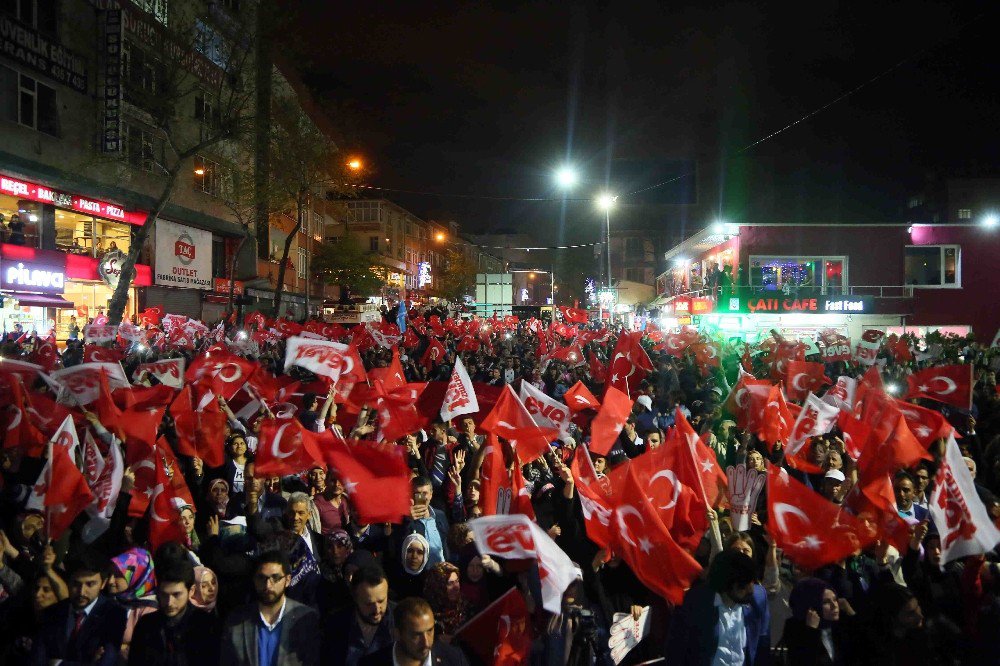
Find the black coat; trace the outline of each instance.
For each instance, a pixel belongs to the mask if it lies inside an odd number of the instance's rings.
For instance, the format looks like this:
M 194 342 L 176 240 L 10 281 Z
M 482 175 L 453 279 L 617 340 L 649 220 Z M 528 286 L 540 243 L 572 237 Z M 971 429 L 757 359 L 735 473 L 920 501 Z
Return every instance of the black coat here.
M 788 651 L 787 663 L 804 666 L 836 666 L 855 663 L 851 656 L 851 645 L 849 619 L 842 617 L 842 621 L 835 624 L 832 629 L 832 640 L 834 648 L 834 658 L 831 659 L 822 642 L 822 630 L 812 628 L 796 618 L 789 618 L 785 625 L 782 640 Z
M 389 601 L 387 609 L 370 645 L 366 646 L 355 610 L 353 605 L 331 614 L 326 617 L 323 623 L 322 652 L 325 663 L 331 666 L 356 666 L 365 656 L 374 654 L 393 643 L 393 610 L 396 604 Z
M 129 664 L 141 666 L 192 666 L 198 664 L 217 664 L 220 641 L 220 624 L 218 618 L 206 611 L 190 606 L 175 626 L 169 626 L 164 615 L 159 611 L 143 616 L 135 627 L 129 653 Z
M 43 615 L 41 627 L 32 646 L 31 663 L 37 666 L 47 666 L 53 660 L 61 659 L 64 666 L 72 666 L 76 664 L 99 664 L 103 666 L 112 666 L 118 662 L 127 616 L 126 610 L 110 599 L 101 596 L 85 619 L 77 636 L 71 640 L 69 635 L 73 624 L 70 601 L 64 600 L 47 609 Z M 103 655 L 97 660 L 97 654 L 103 650 Z

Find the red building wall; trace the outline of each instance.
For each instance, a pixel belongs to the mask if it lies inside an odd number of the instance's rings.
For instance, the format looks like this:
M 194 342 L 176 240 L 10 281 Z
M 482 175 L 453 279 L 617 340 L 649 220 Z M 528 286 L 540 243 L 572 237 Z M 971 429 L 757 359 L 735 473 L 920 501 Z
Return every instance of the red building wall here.
M 996 263 L 1000 255 L 1000 229 L 957 225 L 913 226 L 911 233 L 905 225 L 813 226 L 740 226 L 738 257 L 746 281 L 750 255 L 807 256 L 846 256 L 848 260 L 848 286 L 901 286 L 905 284 L 904 265 L 906 245 L 958 244 L 961 248 L 961 288 L 913 289 L 913 300 L 908 300 L 907 325 L 971 325 L 978 339 L 989 343 L 1000 327 L 1000 307 L 994 305 L 1000 295 L 1000 283 Z

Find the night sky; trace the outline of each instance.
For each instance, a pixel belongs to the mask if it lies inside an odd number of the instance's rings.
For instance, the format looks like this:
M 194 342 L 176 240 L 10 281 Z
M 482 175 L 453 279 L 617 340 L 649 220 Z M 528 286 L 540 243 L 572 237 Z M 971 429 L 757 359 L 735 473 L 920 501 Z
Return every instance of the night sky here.
M 526 201 L 517 199 L 558 198 L 551 172 L 565 159 L 579 166 L 586 181 L 570 197 L 587 198 L 607 184 L 622 196 L 614 225 L 656 228 L 671 236 L 712 220 L 811 222 L 896 221 L 906 219 L 905 200 L 929 175 L 994 174 L 999 145 L 995 11 L 982 4 L 938 2 L 874 3 L 696 3 L 631 1 L 614 3 L 468 2 L 287 2 L 294 27 L 283 46 L 339 131 L 344 151 L 361 153 L 373 168 L 369 182 L 382 187 L 452 196 L 383 192 L 385 196 L 427 218 L 457 220 L 464 230 L 528 232 L 541 243 L 595 241 L 600 218 L 590 201 Z M 903 61 L 895 69 L 833 106 L 753 148 L 743 149 Z M 698 173 L 633 196 L 628 194 L 693 171 Z M 698 206 L 678 207 L 669 204 L 695 200 Z

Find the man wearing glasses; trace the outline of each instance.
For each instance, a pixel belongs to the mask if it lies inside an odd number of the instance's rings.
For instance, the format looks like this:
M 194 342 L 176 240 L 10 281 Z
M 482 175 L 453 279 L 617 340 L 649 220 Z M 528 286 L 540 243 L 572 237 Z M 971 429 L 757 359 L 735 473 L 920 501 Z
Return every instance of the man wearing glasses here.
M 301 666 L 317 664 L 319 655 L 319 623 L 316 611 L 287 597 L 285 592 L 291 581 L 291 566 L 286 556 L 278 551 L 268 551 L 258 557 L 252 579 L 256 601 L 232 612 L 227 620 L 223 635 L 220 663 L 224 665 L 275 666 Z

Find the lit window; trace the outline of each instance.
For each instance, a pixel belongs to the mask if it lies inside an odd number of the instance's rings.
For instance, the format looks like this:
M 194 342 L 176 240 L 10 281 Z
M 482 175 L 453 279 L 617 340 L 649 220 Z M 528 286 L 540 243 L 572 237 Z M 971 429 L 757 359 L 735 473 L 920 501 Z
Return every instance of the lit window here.
M 904 263 L 905 281 L 907 285 L 918 287 L 956 287 L 961 285 L 960 245 L 929 245 L 927 246 L 907 246 Z
M 972 216 L 972 212 L 971 209 L 963 208 L 962 209 L 958 209 L 957 214 L 958 219 L 963 220 L 970 220 Z

